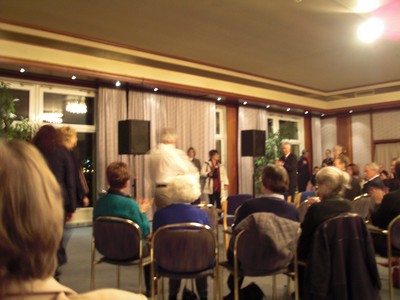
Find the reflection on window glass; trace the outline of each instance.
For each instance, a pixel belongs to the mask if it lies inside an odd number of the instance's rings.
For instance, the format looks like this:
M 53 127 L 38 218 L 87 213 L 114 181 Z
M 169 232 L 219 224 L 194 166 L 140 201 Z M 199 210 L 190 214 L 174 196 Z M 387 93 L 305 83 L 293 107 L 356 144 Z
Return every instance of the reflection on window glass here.
M 95 133 L 78 133 L 78 141 L 77 146 L 74 150 L 78 158 L 81 167 L 89 188 L 89 196 L 90 202 L 92 205 L 95 197 L 96 197 L 95 182 L 95 168 L 96 164 L 95 149 L 96 145 L 95 144 Z
M 220 154 L 221 157 L 222 149 L 222 145 L 221 140 L 217 140 L 216 143 L 216 149 Z M 222 160 L 222 157 L 219 158 Z
M 30 92 L 25 90 L 10 89 L 10 95 L 14 101 L 16 114 L 17 118 L 15 119 L 28 118 L 29 116 L 29 100 Z
M 297 144 L 292 144 L 291 151 L 293 153 L 298 157 L 299 157 L 301 152 L 300 151 L 300 146 Z
M 220 112 L 216 112 L 216 134 L 219 135 L 220 133 Z
M 297 140 L 298 138 L 298 123 L 296 122 L 283 120 L 279 120 L 279 128 L 281 135 L 282 138 L 285 139 L 290 139 Z
M 89 97 L 79 96 L 58 94 L 52 93 L 44 93 L 44 99 L 43 120 L 44 122 L 55 123 L 79 124 L 88 125 L 94 125 L 94 97 Z

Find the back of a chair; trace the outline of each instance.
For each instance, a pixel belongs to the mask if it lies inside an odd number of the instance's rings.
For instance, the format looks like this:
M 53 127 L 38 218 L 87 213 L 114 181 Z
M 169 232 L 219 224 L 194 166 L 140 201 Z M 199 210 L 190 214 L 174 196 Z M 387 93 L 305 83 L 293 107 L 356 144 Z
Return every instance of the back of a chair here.
M 300 223 L 302 223 L 308 210 L 308 209 L 311 205 L 311 204 L 308 200 L 304 200 L 306 201 L 302 202 L 298 208 Z
M 112 260 L 123 261 L 127 261 L 139 258 L 141 251 L 140 251 L 142 235 L 139 226 L 131 220 L 115 217 L 99 217 L 94 221 L 93 228 L 93 235 L 97 251 L 105 257 Z
M 152 259 L 156 264 L 158 272 L 162 272 L 182 274 L 187 274 L 199 272 L 212 268 L 215 264 L 216 260 L 217 246 L 215 234 L 209 226 L 196 223 L 179 223 L 160 227 L 154 234 L 152 241 Z
M 247 200 L 248 200 L 254 197 L 253 196 L 249 194 L 240 194 L 236 195 L 232 195 L 227 198 L 227 214 L 230 215 L 234 215 L 236 210 Z
M 254 276 L 272 274 L 287 267 L 291 263 L 297 248 L 297 243 L 300 233 L 300 223 L 276 215 L 272 213 L 255 213 L 250 215 L 243 220 L 235 227 L 234 234 L 230 247 L 231 250 L 236 251 L 238 260 L 245 275 Z
M 390 242 L 393 248 L 399 252 L 400 250 L 400 215 L 399 215 L 391 221 L 388 227 L 388 229 L 390 237 Z
M 219 220 L 218 213 L 215 206 L 211 204 L 200 204 L 196 206 L 199 207 L 199 208 L 207 213 L 210 222 L 210 226 L 215 232 L 218 228 L 218 222 Z
M 371 197 L 367 195 L 369 194 L 366 194 L 355 197 L 351 202 L 351 208 L 352 208 L 351 212 L 357 214 L 363 218 L 365 220 L 370 216 Z

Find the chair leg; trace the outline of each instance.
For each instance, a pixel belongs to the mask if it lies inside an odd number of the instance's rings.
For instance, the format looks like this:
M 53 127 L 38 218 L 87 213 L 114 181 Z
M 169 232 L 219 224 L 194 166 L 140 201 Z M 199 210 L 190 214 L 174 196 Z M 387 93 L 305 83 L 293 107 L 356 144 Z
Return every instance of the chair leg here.
M 239 300 L 239 286 L 238 273 L 236 272 L 234 272 L 234 300 Z
M 119 290 L 120 286 L 120 266 L 117 266 L 117 271 L 116 269 L 117 273 L 117 287 Z
M 92 291 L 95 287 L 95 250 L 95 243 L 94 238 L 92 235 L 91 252 L 91 277 L 90 288 Z
M 291 280 L 289 274 L 290 276 L 290 272 L 287 276 L 287 299 L 290 299 L 290 290 Z
M 389 255 L 388 260 L 388 274 L 389 292 L 390 300 L 394 300 L 393 282 L 392 273 L 392 259 Z
M 272 278 L 272 299 L 274 300 L 278 299 L 276 297 L 276 275 L 273 275 Z
M 162 293 L 161 291 L 162 296 L 162 300 L 166 299 L 165 298 L 165 294 L 164 296 L 165 293 L 164 284 L 164 277 L 161 278 Z
M 138 288 L 138 293 L 141 294 L 142 290 L 142 283 L 143 279 L 142 281 L 143 273 L 143 266 L 141 262 L 139 265 L 139 277 L 138 275 L 139 279 Z

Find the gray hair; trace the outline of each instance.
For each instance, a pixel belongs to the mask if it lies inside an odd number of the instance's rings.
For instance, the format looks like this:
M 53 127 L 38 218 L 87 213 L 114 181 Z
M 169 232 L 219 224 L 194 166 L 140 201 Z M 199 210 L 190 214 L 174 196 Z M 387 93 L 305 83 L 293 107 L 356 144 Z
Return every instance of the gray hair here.
M 367 163 L 366 166 L 369 166 L 371 170 L 376 171 L 374 172 L 379 172 L 379 170 L 380 168 L 378 164 L 374 162 L 369 162 L 371 163 Z
M 168 195 L 172 203 L 189 203 L 193 202 L 199 198 L 201 194 L 199 181 L 198 177 L 193 175 L 187 174 L 185 175 L 179 175 L 175 177 L 172 181 L 168 183 Z
M 161 143 L 172 144 L 176 142 L 177 138 L 177 136 L 175 130 L 171 128 L 163 128 L 160 133 L 160 139 Z
M 348 184 L 344 176 L 344 172 L 335 167 L 330 166 L 322 168 L 317 174 L 316 179 L 318 187 L 318 193 L 322 200 L 331 198 L 335 196 L 341 195 L 344 190 L 346 185 Z

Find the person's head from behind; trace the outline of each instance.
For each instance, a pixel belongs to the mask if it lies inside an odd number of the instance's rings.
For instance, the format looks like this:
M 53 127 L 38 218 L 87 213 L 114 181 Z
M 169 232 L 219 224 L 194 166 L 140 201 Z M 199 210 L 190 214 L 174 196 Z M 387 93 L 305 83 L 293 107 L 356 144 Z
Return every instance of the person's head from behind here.
M 34 279 L 43 279 L 53 276 L 56 266 L 56 253 L 62 237 L 64 215 L 63 214 L 61 190 L 56 180 L 39 151 L 33 146 L 21 141 L 8 141 L 0 140 L 0 263 L 0 294 L 8 283 L 13 282 L 17 284 Z
M 122 162 L 113 162 L 107 167 L 106 172 L 106 174 L 107 180 L 111 188 L 120 190 L 125 188 L 128 187 L 130 178 L 131 177 L 131 173 L 126 163 Z
M 69 126 L 64 126 L 56 130 L 59 132 L 62 145 L 68 149 L 73 149 L 77 144 L 78 139 L 77 137 L 77 133 L 75 129 Z
M 196 154 L 196 152 L 194 148 L 192 147 L 190 147 L 187 151 L 187 153 L 188 157 L 192 159 L 193 158 L 195 158 Z
M 334 161 L 334 167 L 335 167 L 342 171 L 346 171 L 347 167 L 347 162 L 344 158 L 339 156 L 340 157 L 336 157 Z
M 34 136 L 32 140 L 32 143 L 43 153 L 48 153 L 52 151 L 57 147 L 61 145 L 60 136 L 60 135 L 55 128 L 51 125 L 44 125 L 39 128 L 39 129 Z
M 163 128 L 160 133 L 160 142 L 164 144 L 169 144 L 176 145 L 177 137 L 176 132 L 174 129 L 168 128 Z
M 323 200 L 335 197 L 340 196 L 344 190 L 347 183 L 346 179 L 344 175 L 344 172 L 335 167 L 328 166 L 323 168 L 317 173 L 316 178 L 318 189 L 318 196 Z
M 212 150 L 210 150 L 209 153 L 209 160 L 214 161 L 216 162 L 220 160 L 220 155 L 218 151 L 219 150 L 214 149 Z
M 351 163 L 350 163 L 347 168 L 347 172 L 352 176 L 357 177 L 360 175 L 360 168 L 357 164 Z
M 262 176 L 262 193 L 273 193 L 284 194 L 288 189 L 289 184 L 289 180 L 287 172 L 285 168 L 279 166 L 273 165 L 268 165 L 263 169 Z
M 284 144 L 283 142 L 281 149 L 282 149 L 282 153 L 286 156 L 287 155 L 291 152 L 291 144 L 287 142 L 285 142 Z
M 177 175 L 168 185 L 168 195 L 172 203 L 191 203 L 198 199 L 201 194 L 199 180 L 195 176 L 189 175 Z

